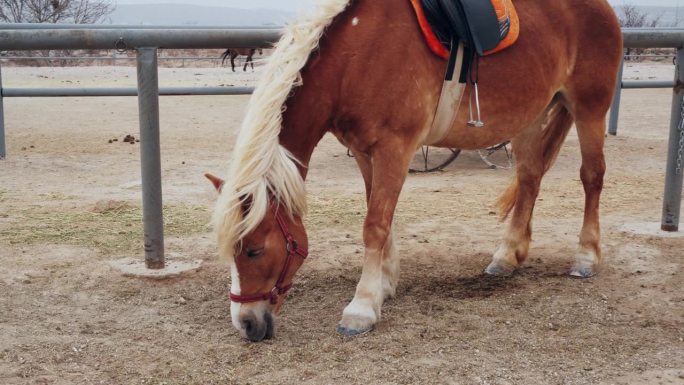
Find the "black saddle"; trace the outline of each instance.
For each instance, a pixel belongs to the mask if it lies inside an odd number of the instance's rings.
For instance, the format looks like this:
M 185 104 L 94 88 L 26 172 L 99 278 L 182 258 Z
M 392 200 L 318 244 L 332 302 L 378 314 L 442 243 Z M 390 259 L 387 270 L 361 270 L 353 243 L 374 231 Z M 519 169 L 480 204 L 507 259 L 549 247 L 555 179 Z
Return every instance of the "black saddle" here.
M 500 25 L 495 9 L 490 0 L 421 0 L 426 17 L 432 26 L 433 30 L 440 41 L 448 48 L 456 41 L 462 42 L 481 57 L 487 51 L 496 48 L 508 33 L 508 27 Z
M 458 81 L 465 84 L 473 62 L 487 51 L 496 48 L 507 35 L 510 28 L 510 23 L 500 23 L 495 9 L 490 0 L 421 0 L 424 12 L 428 21 L 431 25 L 434 33 L 444 46 L 451 51 L 445 79 L 449 81 L 453 79 L 456 62 L 457 46 L 462 41 L 466 49 L 461 72 Z M 477 72 L 471 77 L 475 77 L 473 81 L 477 83 Z

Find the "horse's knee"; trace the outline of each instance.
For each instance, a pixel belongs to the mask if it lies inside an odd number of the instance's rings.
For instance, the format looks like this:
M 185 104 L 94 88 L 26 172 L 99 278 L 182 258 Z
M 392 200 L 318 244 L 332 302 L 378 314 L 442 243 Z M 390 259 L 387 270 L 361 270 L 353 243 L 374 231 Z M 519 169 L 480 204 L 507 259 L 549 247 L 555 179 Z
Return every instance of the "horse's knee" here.
M 597 162 L 591 166 L 583 165 L 580 170 L 580 177 L 586 192 L 599 190 L 600 191 L 603 187 L 603 181 L 606 169 L 605 162 L 601 161 L 602 162 Z

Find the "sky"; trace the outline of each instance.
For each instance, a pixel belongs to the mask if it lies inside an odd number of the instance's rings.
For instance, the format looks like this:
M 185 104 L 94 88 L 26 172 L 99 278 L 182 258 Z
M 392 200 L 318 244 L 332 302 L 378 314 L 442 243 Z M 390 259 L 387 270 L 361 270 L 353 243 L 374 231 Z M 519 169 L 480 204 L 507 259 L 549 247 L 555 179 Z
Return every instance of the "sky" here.
M 678 5 L 678 0 L 624 0 L 626 1 L 618 0 L 609 0 L 609 2 L 615 5 L 628 4 L 636 5 L 657 6 L 671 6 L 673 7 Z M 681 1 L 680 6 L 684 6 L 684 1 Z
M 630 4 L 634 5 L 655 6 L 669 6 L 674 7 L 678 5 L 679 1 L 677 0 L 609 0 L 610 3 L 614 5 Z M 681 0 L 680 6 L 684 6 L 684 0 Z
M 256 9 L 260 8 L 292 11 L 296 11 L 300 9 L 305 9 L 312 6 L 316 0 L 110 0 L 118 4 L 145 4 L 174 3 L 198 5 L 213 6 L 219 6 L 249 9 Z
M 317 0 L 110 0 L 120 4 L 181 3 L 198 5 L 221 6 L 234 7 L 248 9 L 262 8 L 294 11 L 311 7 Z M 609 0 L 610 4 L 617 5 L 626 4 L 652 6 L 675 6 L 679 5 L 684 7 L 684 0 Z

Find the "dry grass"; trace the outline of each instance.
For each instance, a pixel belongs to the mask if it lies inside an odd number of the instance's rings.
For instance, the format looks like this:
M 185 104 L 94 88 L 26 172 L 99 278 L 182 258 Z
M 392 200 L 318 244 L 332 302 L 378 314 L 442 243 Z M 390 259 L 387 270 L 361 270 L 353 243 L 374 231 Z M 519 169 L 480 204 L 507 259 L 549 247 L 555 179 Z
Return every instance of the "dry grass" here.
M 354 195 L 339 195 L 334 197 L 326 196 L 317 196 L 309 195 L 308 200 L 309 210 L 306 219 L 307 226 L 321 226 L 319 225 L 331 226 L 331 220 L 334 225 L 354 225 L 363 223 L 366 211 L 365 204 L 365 198 L 359 194 Z
M 7 199 L 6 196 L 8 192 L 7 190 L 0 189 L 0 203 L 4 203 Z M 0 210 L 0 219 L 6 218 L 10 215 L 6 212 L 9 210 Z
M 394 224 L 400 226 L 418 220 L 443 216 L 476 218 L 480 218 L 492 213 L 493 204 L 496 198 L 496 193 L 462 194 L 452 192 L 443 193 L 439 190 L 423 188 L 417 188 L 403 194 L 397 208 Z M 359 225 L 363 223 L 366 213 L 365 195 L 356 193 L 350 195 L 338 194 L 334 196 L 308 196 L 309 212 L 306 219 L 309 226 L 322 225 L 328 226 L 332 225 Z
M 139 248 L 143 238 L 143 219 L 141 207 L 122 206 L 124 207 L 100 212 L 92 212 L 84 208 L 68 210 L 49 208 L 29 208 L 12 215 L 8 224 L 0 228 L 0 240 L 13 244 L 31 245 L 40 244 L 64 244 L 98 249 L 104 254 L 118 254 L 135 251 Z M 164 213 L 165 235 L 170 236 L 185 236 L 209 231 L 209 213 L 207 208 L 181 205 L 165 206 Z

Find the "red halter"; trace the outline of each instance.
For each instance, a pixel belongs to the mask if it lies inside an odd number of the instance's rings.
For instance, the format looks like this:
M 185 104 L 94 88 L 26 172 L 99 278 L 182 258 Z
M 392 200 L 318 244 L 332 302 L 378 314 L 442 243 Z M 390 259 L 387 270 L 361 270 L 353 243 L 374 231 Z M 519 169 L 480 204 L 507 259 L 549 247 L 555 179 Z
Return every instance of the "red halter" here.
M 271 205 L 275 213 L 275 217 L 280 229 L 284 236 L 286 241 L 286 248 L 287 256 L 282 270 L 272 290 L 266 293 L 255 294 L 251 295 L 238 295 L 230 293 L 230 300 L 237 303 L 249 303 L 270 300 L 271 304 L 276 304 L 280 296 L 284 295 L 292 288 L 293 284 L 283 285 L 286 275 L 294 256 L 297 255 L 304 259 L 308 256 L 307 250 L 299 248 L 298 244 L 290 232 L 284 219 L 282 216 L 276 203 L 274 201 Z

